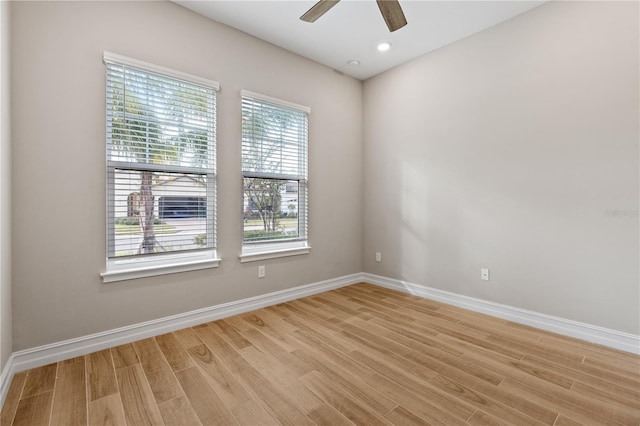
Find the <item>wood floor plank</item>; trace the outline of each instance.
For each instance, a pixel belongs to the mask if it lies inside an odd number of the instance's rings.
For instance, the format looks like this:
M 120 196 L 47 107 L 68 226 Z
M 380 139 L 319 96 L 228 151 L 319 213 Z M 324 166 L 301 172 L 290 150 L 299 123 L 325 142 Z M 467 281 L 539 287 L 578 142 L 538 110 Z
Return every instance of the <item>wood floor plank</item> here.
M 451 305 L 436 305 L 431 309 L 433 310 L 459 320 L 459 323 L 467 325 L 477 325 L 493 331 L 498 330 L 502 330 L 507 322 L 507 320 L 471 311 Z
M 634 400 L 628 399 L 618 393 L 609 391 L 601 388 L 589 385 L 577 381 L 572 384 L 571 390 L 577 394 L 584 397 L 597 400 L 608 405 L 615 406 L 624 411 L 629 412 L 632 416 L 640 410 L 640 398 Z
M 157 344 L 154 338 L 149 338 L 134 343 L 134 347 L 138 355 L 147 380 L 158 404 L 181 396 L 182 392 L 175 376 Z
M 45 366 L 29 370 L 24 386 L 21 399 L 24 399 L 41 393 L 53 391 L 55 385 L 57 368 L 57 363 L 53 363 Z
M 429 383 L 441 390 L 450 394 L 471 404 L 482 410 L 515 424 L 520 425 L 530 425 L 535 426 L 548 425 L 552 425 L 557 416 L 557 413 L 551 413 L 545 417 L 545 411 L 541 408 L 538 415 L 530 416 L 518 410 L 485 395 L 459 383 L 448 379 L 442 375 L 438 375 L 429 381 Z
M 461 356 L 460 359 L 471 364 L 499 373 L 503 377 L 507 376 L 516 378 L 525 383 L 532 383 L 537 384 L 539 380 L 549 382 L 565 388 L 570 389 L 573 384 L 574 380 L 565 374 L 555 372 L 545 368 L 537 364 L 526 361 L 521 361 L 505 359 L 501 360 L 496 359 L 494 354 L 484 351 L 471 351 Z
M 185 395 L 181 396 L 159 404 L 159 409 L 164 422 L 167 426 L 176 425 L 193 426 L 202 425 L 189 400 Z
M 371 295 L 353 288 L 346 287 L 346 288 L 339 289 L 339 294 L 346 296 L 347 300 L 351 301 L 355 301 L 358 306 L 364 301 L 377 306 L 382 310 L 389 312 L 395 312 L 403 309 L 403 307 L 394 301 L 386 298 L 382 298 Z M 416 309 L 412 309 L 413 313 L 417 311 Z
M 308 414 L 311 419 L 318 425 L 345 426 L 354 426 L 354 423 L 349 420 L 328 404 L 323 404 Z
M 15 416 L 16 412 L 22 393 L 28 372 L 24 371 L 15 374 L 9 388 L 4 404 L 0 413 L 0 425 L 11 425 Z
M 537 404 L 513 394 L 505 391 L 499 387 L 482 380 L 477 377 L 452 367 L 445 363 L 421 353 L 409 353 L 406 357 L 414 362 L 422 365 L 436 372 L 441 376 L 457 384 L 462 384 L 465 389 L 471 389 L 475 392 L 482 394 L 482 401 L 489 398 L 503 404 L 527 415 L 535 419 L 539 419 L 543 424 L 552 424 L 553 419 L 556 417 L 556 412 L 546 409 L 544 405 Z M 446 386 L 439 386 L 440 389 L 456 397 L 457 388 L 453 388 Z M 462 399 L 464 393 L 461 388 L 459 397 Z M 472 403 L 472 399 L 464 398 L 465 401 Z M 429 382 L 436 386 L 431 380 Z
M 195 328 L 185 328 L 172 333 L 181 344 L 187 349 L 191 347 L 199 345 L 203 343 L 198 336 L 196 332 Z
M 251 343 L 245 339 L 231 323 L 239 323 L 247 328 L 251 328 L 249 326 L 241 321 L 234 321 L 228 322 L 224 320 L 213 321 L 207 324 L 214 330 L 214 332 L 224 338 L 230 345 L 236 349 L 242 349 L 251 346 Z
M 365 306 L 376 311 L 381 311 L 393 316 L 397 316 L 404 319 L 411 318 L 414 322 L 419 323 L 429 324 L 436 320 L 443 321 L 443 323 L 455 324 L 459 322 L 460 318 L 443 313 L 438 309 L 422 309 L 419 305 L 415 304 L 411 306 L 405 306 L 402 304 L 395 304 L 395 307 L 390 307 L 388 303 L 383 302 L 375 297 L 370 297 L 362 295 L 355 295 L 347 299 Z
M 33 396 L 21 399 L 18 405 L 13 423 L 13 426 L 45 426 L 49 425 L 51 412 L 51 407 L 53 399 L 53 391 L 43 393 L 39 393 Z
M 391 313 L 379 312 L 364 306 L 359 309 L 375 315 L 368 321 L 374 320 L 372 321 L 380 322 L 383 324 L 389 324 L 406 329 L 428 336 L 435 336 L 441 333 L 428 326 L 428 324 L 424 321 L 417 322 L 415 318 L 410 315 L 399 315 L 396 313 Z
M 614 395 L 619 399 L 627 400 L 631 406 L 638 408 L 640 401 L 640 388 L 632 389 L 621 386 L 616 381 L 610 381 L 611 377 L 597 377 L 592 375 L 593 371 L 585 371 L 582 364 L 575 364 L 572 368 L 559 365 L 549 361 L 544 360 L 534 357 L 526 356 L 523 360 L 546 369 L 565 376 L 583 384 L 600 389 Z
M 400 363 L 404 356 L 391 351 L 377 343 L 371 341 L 360 336 L 359 334 L 348 331 L 341 331 L 341 337 L 347 339 L 350 343 L 352 347 L 352 350 L 359 350 L 365 353 L 370 353 L 378 357 L 393 360 Z
M 91 401 L 102 398 L 108 395 L 119 392 L 111 354 L 111 351 L 107 349 L 89 354 L 86 359 L 87 365 L 87 377 L 89 393 L 89 400 Z
M 549 361 L 549 362 L 570 370 L 578 371 L 589 375 L 593 377 L 599 378 L 611 383 L 615 383 L 617 386 L 622 387 L 636 394 L 640 389 L 640 383 L 633 379 L 625 375 L 618 374 L 610 370 L 597 367 L 578 361 L 564 359 L 564 360 L 549 359 L 541 356 L 538 353 L 533 356 L 527 356 L 526 358 Z
M 164 424 L 152 391 L 147 380 L 143 369 L 141 365 L 137 364 L 132 366 L 123 368 L 117 370 L 117 380 L 126 420 L 127 424 L 134 425 L 158 425 Z
M 207 325 L 196 327 L 193 328 L 200 342 L 205 344 L 218 358 L 222 360 L 225 365 L 232 373 L 236 373 L 240 370 L 249 367 L 248 362 L 242 357 L 238 353 L 230 344 L 216 333 L 215 333 L 213 329 Z
M 336 364 L 325 362 L 314 354 L 309 352 L 299 351 L 294 351 L 294 355 L 314 367 L 314 370 L 349 394 L 351 398 L 356 398 L 369 410 L 381 416 L 383 416 L 398 405 L 396 402 L 379 392 L 364 381 L 360 381 L 347 370 Z
M 286 387 L 296 382 L 299 376 L 295 371 L 289 369 L 287 365 L 279 360 L 274 356 L 261 350 L 254 346 L 244 348 L 237 351 L 247 363 L 254 369 L 267 378 L 273 383 L 283 387 Z
M 287 351 L 294 351 L 297 347 L 295 341 L 291 338 L 291 334 L 298 328 L 276 317 L 268 311 L 263 310 L 258 313 L 254 312 L 244 315 L 241 318 L 257 330 L 261 331 L 269 336 L 280 346 Z
M 412 413 L 401 406 L 397 406 L 394 410 L 385 415 L 385 419 L 389 421 L 394 425 L 398 426 L 423 425 L 432 425 L 432 424 L 420 418 Z
M 299 408 L 301 412 L 308 416 L 312 412 L 324 405 L 324 401 L 317 396 L 306 387 L 299 381 L 296 381 L 295 383 L 285 388 L 284 392 L 291 396 L 291 400 L 295 406 Z
M 438 349 L 456 356 L 460 355 L 465 352 L 457 348 L 460 345 L 447 344 L 440 339 L 441 333 L 432 330 L 421 328 L 416 325 L 409 326 L 396 324 L 396 323 L 378 318 L 374 318 L 368 321 L 370 323 L 382 326 L 391 332 L 405 337 L 414 341 L 419 346 L 411 345 L 413 350 L 420 350 L 424 345 Z
M 485 382 L 492 385 L 498 385 L 505 377 L 493 374 L 488 370 L 482 367 L 470 364 L 437 349 L 433 348 L 431 349 L 425 349 L 419 352 L 414 351 L 405 355 L 406 358 L 416 363 L 423 363 L 424 366 L 448 377 L 461 379 L 461 377 L 472 376 Z
M 238 315 L 236 316 L 226 317 L 220 320 L 214 322 L 214 323 L 223 322 L 229 326 L 233 327 L 237 332 L 241 332 L 246 331 L 252 329 L 251 325 L 242 318 L 246 315 L 250 315 L 256 312 L 261 312 L 262 310 L 257 311 L 252 311 L 245 314 Z
M 273 426 L 278 426 L 282 424 L 269 413 L 254 399 L 250 399 L 244 403 L 232 409 L 232 413 L 240 425 L 250 425 Z
M 582 362 L 583 356 L 574 352 L 559 349 L 555 348 L 551 345 L 537 342 L 533 343 L 523 341 L 514 337 L 508 338 L 493 335 L 487 337 L 487 340 L 492 343 L 502 346 L 508 346 L 514 349 L 513 350 L 525 355 L 529 354 L 563 365 L 568 365 Z
M 265 326 L 273 330 L 277 335 L 288 335 L 297 329 L 297 328 L 288 324 L 278 315 L 269 308 L 266 308 L 259 311 L 255 311 L 242 316 L 242 319 L 258 329 Z
M 300 318 L 289 318 L 285 320 L 298 326 L 298 330 L 292 333 L 299 339 L 302 337 L 321 342 L 327 342 L 320 347 L 329 347 L 330 350 L 335 350 L 344 353 L 348 353 L 353 350 L 353 342 L 343 336 L 340 328 L 334 325 L 330 325 L 325 322 L 313 321 Z
M 535 388 L 508 378 L 500 384 L 500 388 L 508 392 L 550 408 L 561 414 L 587 424 L 618 425 L 629 425 L 639 423 L 634 419 L 629 419 L 627 415 L 622 421 L 618 418 L 615 418 L 611 415 L 617 414 L 612 410 L 593 406 L 594 401 L 585 399 L 574 399 L 568 400 L 563 398 L 557 394 L 556 389 L 552 386 L 548 386 L 544 388 Z
M 315 423 L 300 410 L 296 405 L 294 399 L 275 386 L 251 367 L 239 370 L 238 374 L 242 382 L 255 394 L 257 398 L 261 400 L 272 416 L 278 420 L 281 424 L 294 426 L 299 425 L 315 425 Z
M 291 315 L 289 311 L 286 309 L 286 305 L 284 303 L 280 303 L 275 305 L 269 306 L 265 308 L 264 309 L 272 313 L 278 317 L 278 318 L 283 319 Z
M 197 367 L 192 367 L 177 372 L 176 375 L 184 391 L 200 421 L 205 425 L 218 425 L 225 426 L 238 424 L 231 413 L 218 396 L 210 386 Z
M 364 380 L 370 385 L 389 397 L 401 401 L 403 407 L 413 415 L 430 424 L 447 426 L 448 425 L 464 425 L 466 419 L 458 417 L 452 412 L 440 408 L 432 405 L 428 395 L 418 394 L 400 385 L 377 373 L 375 373 Z
M 640 425 L 640 356 L 525 326 L 366 283 L 361 283 L 94 353 L 16 374 L 12 381 L 0 417 L 1 425 L 94 426 L 182 425 L 334 425 L 417 424 L 442 425 L 547 425 L 551 426 Z
M 89 426 L 97 425 L 104 426 L 120 426 L 126 424 L 124 409 L 119 393 L 116 393 L 88 402 L 88 422 Z
M 461 400 L 449 396 L 447 393 L 441 392 L 429 384 L 429 380 L 435 377 L 435 373 L 423 368 L 419 365 L 411 362 L 401 365 L 389 362 L 381 361 L 360 352 L 356 351 L 353 354 L 356 359 L 372 368 L 377 374 L 394 383 L 428 400 L 430 404 L 440 410 L 445 411 L 462 420 L 469 418 L 475 410 L 475 408 Z M 401 405 L 404 401 L 401 399 L 395 399 Z
M 603 356 L 598 353 L 591 354 L 587 354 L 582 363 L 604 370 L 612 371 L 619 375 L 628 376 L 637 382 L 640 388 L 640 360 L 634 363 L 630 363 L 622 360 L 617 359 L 613 360 L 609 357 Z
M 289 322 L 288 320 L 292 318 L 297 319 L 306 319 L 310 320 L 313 319 L 325 321 L 330 323 L 336 319 L 335 315 L 307 306 L 303 303 L 294 303 L 298 301 L 283 303 L 280 309 L 286 311 L 289 315 L 284 317 L 285 321 Z
M 584 426 L 584 424 L 562 415 L 559 415 L 559 416 L 554 425 L 555 426 Z
M 420 324 L 432 329 L 441 333 L 478 347 L 482 348 L 513 358 L 517 360 L 523 357 L 524 353 L 521 347 L 515 349 L 510 345 L 506 344 L 502 341 L 494 342 L 489 340 L 489 335 L 465 326 L 462 324 L 453 324 L 449 322 L 443 321 L 436 318 L 427 323 L 421 322 Z
M 280 364 L 284 364 L 285 368 L 298 376 L 301 376 L 311 371 L 311 367 L 300 359 L 291 355 L 291 353 L 278 344 L 273 340 L 266 336 L 261 332 L 255 329 L 250 329 L 242 333 L 243 336 L 262 352 L 277 359 Z
M 339 349 L 340 345 L 334 341 L 332 346 L 331 340 L 323 338 L 316 333 L 306 331 L 299 328 L 294 334 L 298 341 L 298 349 L 317 352 L 326 359 L 342 366 L 348 369 L 350 373 L 359 379 L 366 377 L 373 373 L 373 370 L 353 359 L 349 354 L 349 348 Z
M 413 350 L 421 350 L 424 344 L 406 336 L 405 333 L 399 333 L 394 330 L 393 327 L 389 327 L 381 321 L 376 321 L 375 318 L 365 321 L 359 318 L 355 318 L 347 321 L 351 325 L 358 327 L 381 337 L 389 340 L 407 349 L 406 352 Z
M 113 360 L 114 365 L 116 369 L 121 368 L 127 367 L 132 365 L 140 363 L 138 356 L 134 348 L 133 344 L 124 344 L 111 349 L 111 353 Z
M 526 337 L 531 340 L 538 341 L 545 335 L 546 331 L 529 326 L 508 321 L 504 326 L 505 331 L 513 332 Z
M 171 368 L 174 372 L 191 367 L 194 365 L 192 360 L 183 346 L 175 336 L 173 333 L 170 333 L 154 337 Z
M 275 340 L 271 329 L 265 326 L 256 328 L 245 322 L 247 328 L 237 332 L 238 334 L 251 345 L 255 346 L 264 351 L 268 351 L 277 357 L 282 356 L 286 357 L 289 353 L 289 351 Z
M 513 423 L 503 420 L 479 410 L 478 410 L 468 419 L 467 423 L 470 425 L 479 426 L 511 426 Z M 557 426 L 557 423 L 554 423 L 554 426 Z
M 205 377 L 209 380 L 209 384 L 226 406 L 232 409 L 249 401 L 251 398 L 250 394 L 245 390 L 236 377 L 211 351 L 206 345 L 202 344 L 188 349 L 189 353 L 191 357 L 204 373 Z
M 356 334 L 362 338 L 385 348 L 390 351 L 399 355 L 402 355 L 413 350 L 413 345 L 406 346 L 393 340 L 391 337 L 387 337 L 384 335 L 384 331 L 381 333 L 377 333 L 375 327 L 369 327 L 366 321 L 360 320 L 361 321 L 346 322 L 340 326 L 346 331 L 355 334 Z
M 302 383 L 312 391 L 353 423 L 364 425 L 384 425 L 390 423 L 374 413 L 349 392 L 332 382 L 316 371 L 313 371 L 301 378 Z
M 559 335 L 548 331 L 534 329 L 541 334 L 540 342 L 559 346 L 557 347 L 565 348 L 570 351 L 584 353 L 586 357 L 594 353 L 604 354 L 609 359 L 615 360 L 637 365 L 639 361 L 636 355 L 609 347 L 566 336 Z M 514 323 L 509 323 L 508 326 L 513 327 L 523 327 L 522 325 Z
M 476 330 L 481 333 L 485 334 L 490 337 L 497 337 L 509 339 L 515 338 L 522 343 L 529 343 L 534 344 L 540 341 L 540 337 L 535 335 L 529 335 L 525 333 L 515 332 L 493 322 L 488 321 L 484 321 L 484 318 L 478 318 L 474 319 L 472 315 L 469 314 L 462 320 L 458 322 L 459 325 L 469 329 Z
M 55 387 L 51 419 L 51 423 L 55 425 L 78 426 L 83 425 L 87 425 L 87 405 L 86 394 L 85 357 L 81 356 L 67 361 L 59 362 L 58 371 Z
M 318 296 L 313 297 L 312 300 L 317 301 L 318 305 L 314 306 L 314 310 L 323 312 L 334 317 L 339 320 L 346 320 L 354 318 L 359 318 L 365 320 L 372 318 L 374 316 L 369 313 L 360 310 L 360 305 L 344 298 L 338 297 L 332 297 L 328 294 L 325 294 L 326 297 Z

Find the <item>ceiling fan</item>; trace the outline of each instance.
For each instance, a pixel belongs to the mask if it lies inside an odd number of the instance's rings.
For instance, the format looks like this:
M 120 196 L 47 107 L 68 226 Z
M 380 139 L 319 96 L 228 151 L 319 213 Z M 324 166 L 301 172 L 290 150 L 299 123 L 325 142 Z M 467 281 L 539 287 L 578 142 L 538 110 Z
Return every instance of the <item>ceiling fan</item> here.
M 408 24 L 398 0 L 376 0 L 381 13 L 390 31 L 393 32 Z M 339 2 L 341 0 L 320 0 L 304 14 L 299 18 L 306 22 L 314 22 Z

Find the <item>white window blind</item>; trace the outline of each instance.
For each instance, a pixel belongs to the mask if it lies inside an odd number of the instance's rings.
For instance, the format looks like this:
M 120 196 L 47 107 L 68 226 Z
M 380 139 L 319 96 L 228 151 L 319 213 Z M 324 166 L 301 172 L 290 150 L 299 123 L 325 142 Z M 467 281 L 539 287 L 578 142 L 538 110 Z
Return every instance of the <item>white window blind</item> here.
M 307 237 L 308 173 L 308 108 L 250 92 L 242 91 L 242 159 L 243 181 L 243 242 L 245 246 L 260 243 L 276 243 L 305 241 Z
M 106 79 L 107 234 L 107 258 L 125 258 L 154 259 L 178 252 L 215 250 L 216 170 L 215 144 L 216 140 L 216 95 L 218 83 L 117 55 L 105 53 Z

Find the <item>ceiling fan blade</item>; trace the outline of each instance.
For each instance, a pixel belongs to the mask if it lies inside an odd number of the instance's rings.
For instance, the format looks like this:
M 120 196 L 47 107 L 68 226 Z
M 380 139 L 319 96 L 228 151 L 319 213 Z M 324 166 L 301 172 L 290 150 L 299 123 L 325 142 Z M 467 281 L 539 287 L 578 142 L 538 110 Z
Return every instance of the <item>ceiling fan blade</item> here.
M 321 0 L 313 6 L 304 14 L 299 18 L 306 22 L 314 22 L 323 15 L 341 0 Z
M 398 0 L 377 0 L 377 4 L 390 31 L 393 32 L 401 28 L 407 24 L 407 22 L 401 7 Z

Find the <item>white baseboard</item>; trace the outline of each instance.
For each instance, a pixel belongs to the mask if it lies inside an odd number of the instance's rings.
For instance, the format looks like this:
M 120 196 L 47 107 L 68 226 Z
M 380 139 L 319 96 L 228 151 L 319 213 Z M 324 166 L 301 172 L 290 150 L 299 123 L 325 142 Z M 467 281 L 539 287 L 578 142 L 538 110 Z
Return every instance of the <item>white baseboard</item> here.
M 361 282 L 366 282 L 388 288 L 512 321 L 637 354 L 640 354 L 640 336 L 630 334 L 496 303 L 367 273 L 358 273 L 227 303 L 85 336 L 16 352 L 11 355 L 0 376 L 0 407 L 3 405 L 13 376 L 18 372 L 101 350 L 231 316 Z
M 14 354 L 11 354 L 4 368 L 0 374 L 0 408 L 3 407 L 5 399 L 9 389 L 12 380 L 16 372 L 13 366 L 14 364 Z
M 10 383 L 15 374 L 22 371 L 124 344 L 216 320 L 248 312 L 265 307 L 304 297 L 357 283 L 362 281 L 363 275 L 359 273 L 248 298 L 128 326 L 15 352 L 10 357 L 0 376 L 0 408 L 4 403 Z
M 363 281 L 414 295 L 448 304 L 526 325 L 587 341 L 593 343 L 599 344 L 635 354 L 640 354 L 640 336 L 579 322 L 483 300 L 407 282 L 366 273 L 362 277 Z

